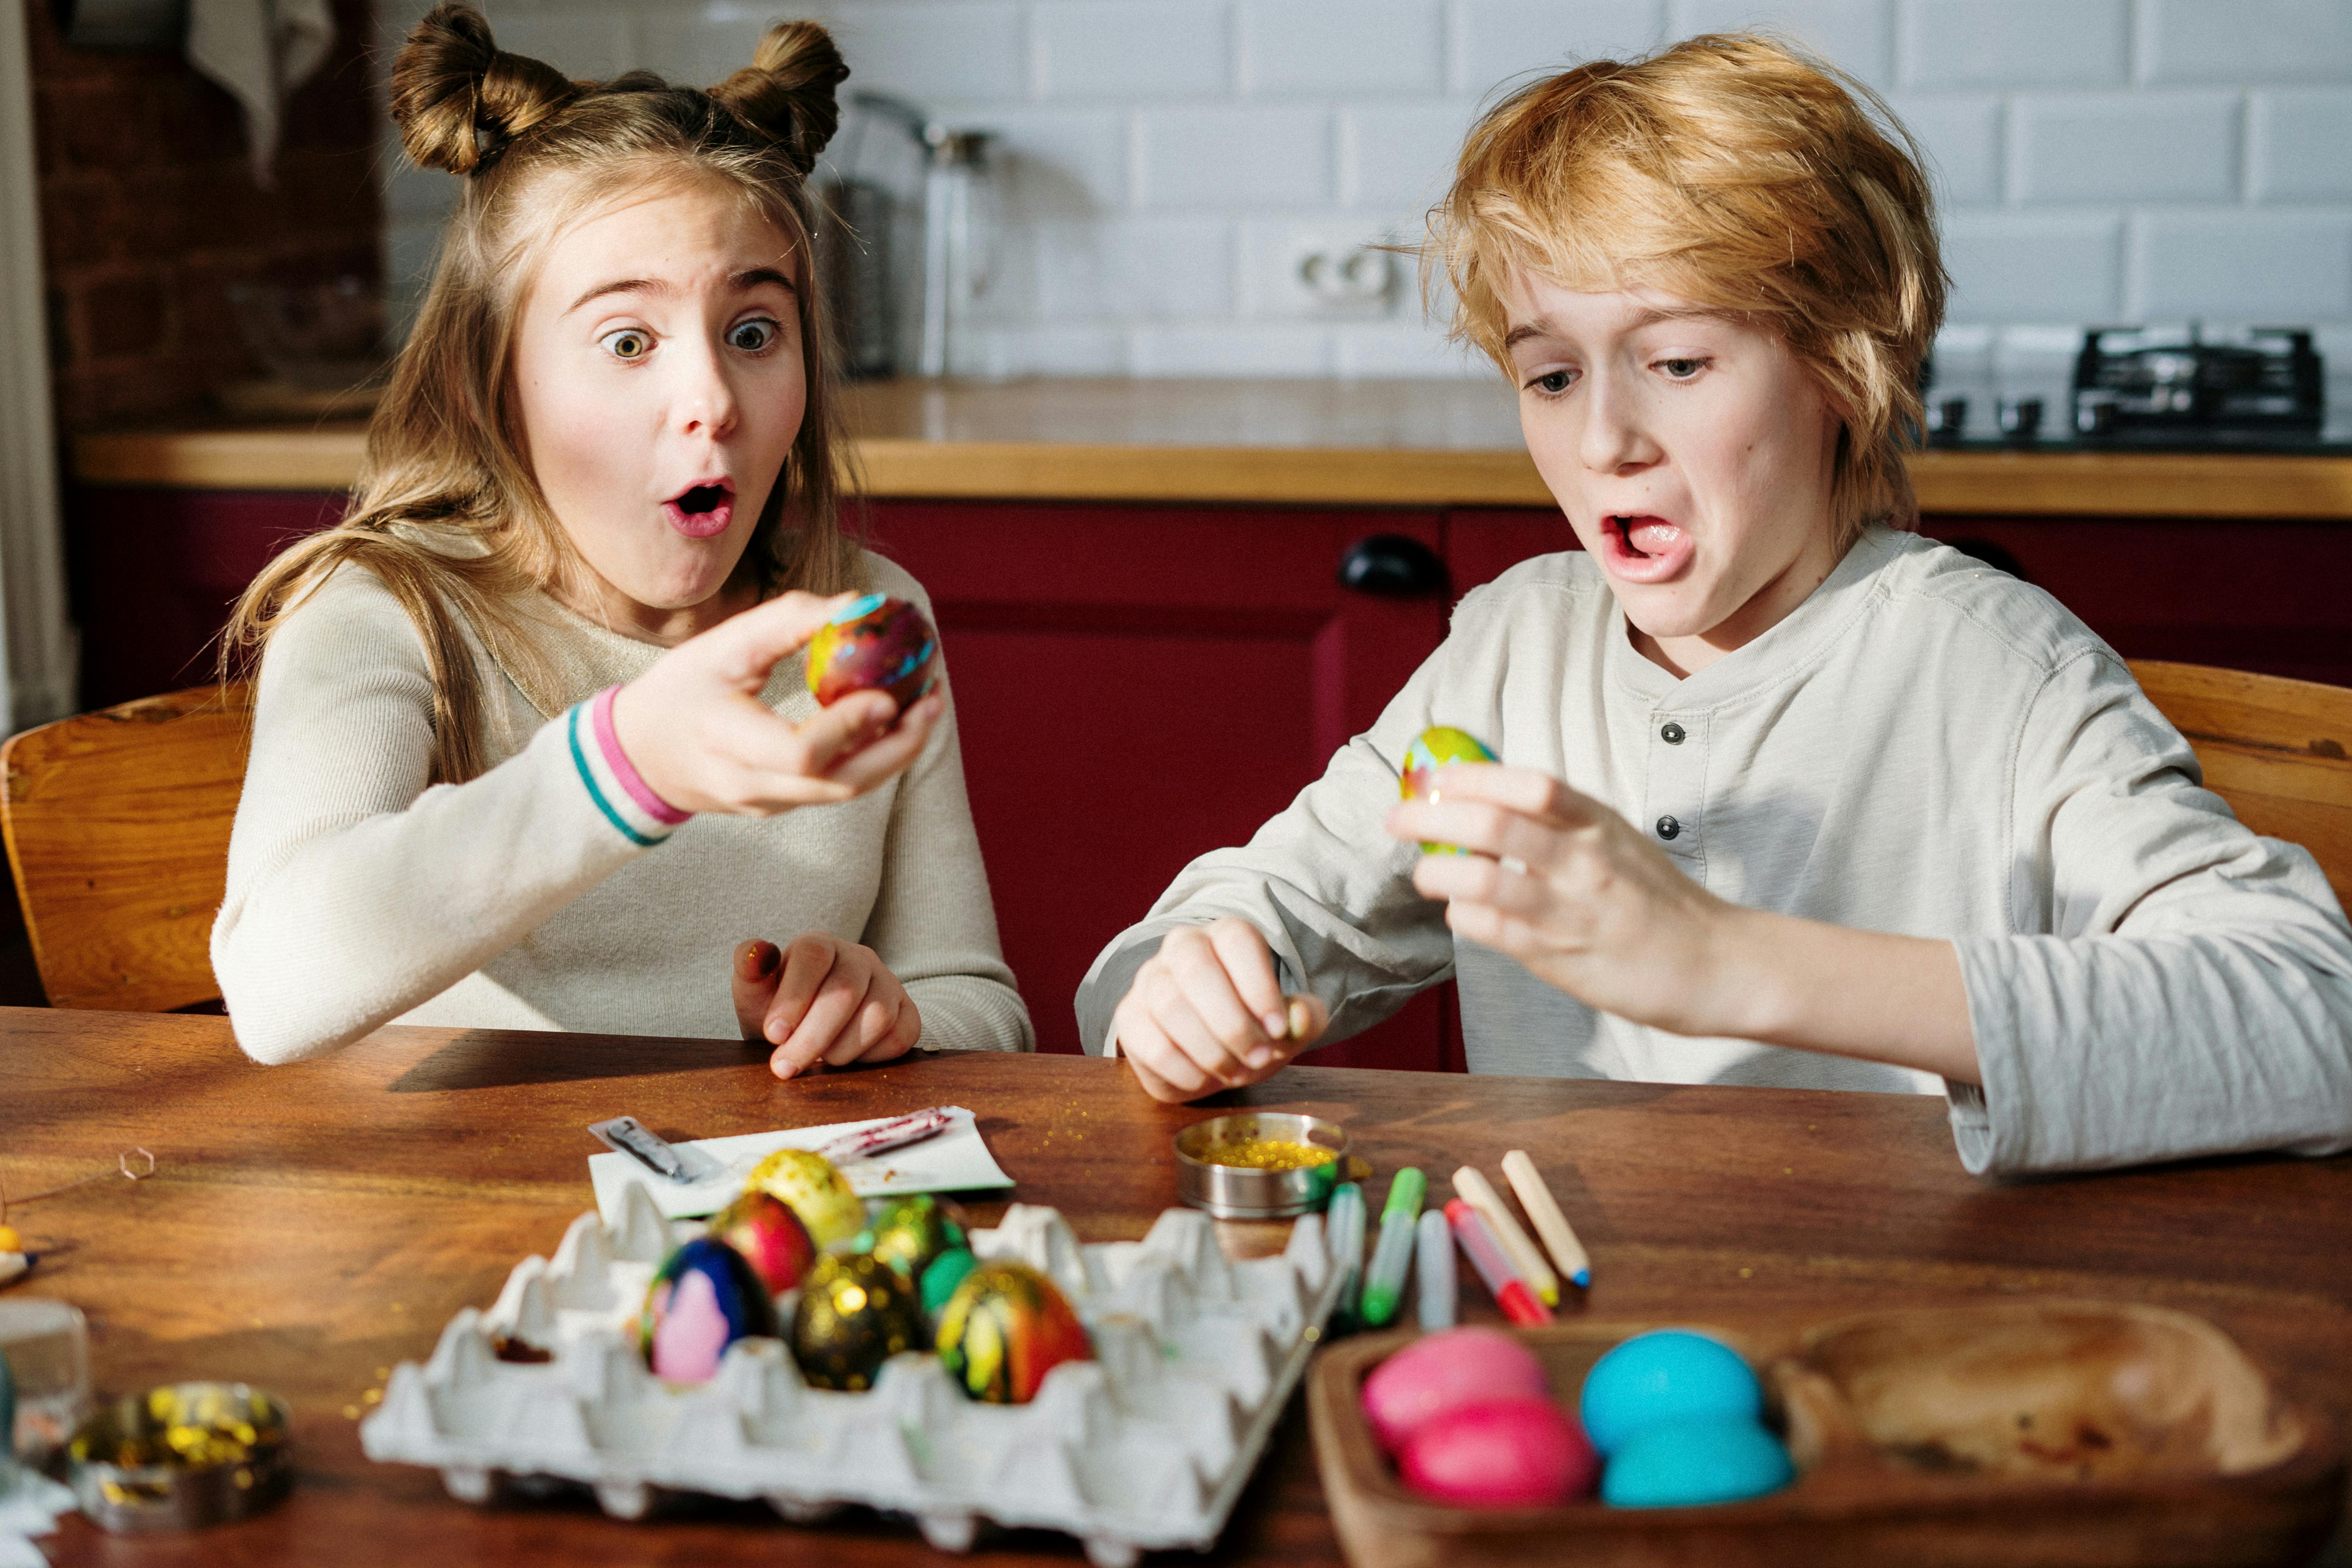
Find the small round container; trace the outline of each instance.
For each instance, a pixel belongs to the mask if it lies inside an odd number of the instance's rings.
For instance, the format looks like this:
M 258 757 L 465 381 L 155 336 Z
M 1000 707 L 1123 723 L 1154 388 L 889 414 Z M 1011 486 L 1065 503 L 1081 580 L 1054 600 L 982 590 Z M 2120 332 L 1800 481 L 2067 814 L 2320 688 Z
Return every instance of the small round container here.
M 107 1404 L 84 1423 L 70 1445 L 72 1486 L 84 1514 L 108 1530 L 119 1531 L 196 1528 L 258 1513 L 283 1498 L 292 1481 L 289 1409 L 277 1396 L 244 1384 L 200 1382 L 164 1385 Z
M 1337 1123 L 1301 1114 L 1246 1111 L 1217 1117 L 1187 1128 L 1173 1140 L 1179 1170 L 1179 1195 L 1184 1204 L 1227 1219 L 1278 1219 L 1324 1208 L 1347 1163 L 1349 1139 L 1346 1130 Z M 1330 1152 L 1331 1158 L 1316 1164 L 1284 1168 L 1215 1163 L 1208 1156 L 1214 1151 L 1251 1142 L 1305 1145 Z

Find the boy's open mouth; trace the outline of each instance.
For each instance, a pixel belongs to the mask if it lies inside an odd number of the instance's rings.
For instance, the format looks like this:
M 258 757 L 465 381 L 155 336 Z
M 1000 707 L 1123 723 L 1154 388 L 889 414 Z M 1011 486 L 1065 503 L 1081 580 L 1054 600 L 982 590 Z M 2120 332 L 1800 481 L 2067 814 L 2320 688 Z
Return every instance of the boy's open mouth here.
M 1662 582 L 1679 574 L 1692 555 L 1696 544 L 1691 535 L 1678 524 L 1653 515 L 1615 514 L 1605 518 L 1603 559 L 1605 566 L 1618 578 L 1641 583 Z
M 663 505 L 664 514 L 672 526 L 689 538 L 709 538 L 724 531 L 731 521 L 733 494 L 731 486 L 724 478 L 693 484 Z

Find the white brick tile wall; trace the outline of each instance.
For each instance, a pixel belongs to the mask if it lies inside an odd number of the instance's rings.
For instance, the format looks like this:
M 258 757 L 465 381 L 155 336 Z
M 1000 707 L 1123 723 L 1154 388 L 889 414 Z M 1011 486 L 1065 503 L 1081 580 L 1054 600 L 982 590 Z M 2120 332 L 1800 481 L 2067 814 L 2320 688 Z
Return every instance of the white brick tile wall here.
M 2119 88 L 2127 80 L 2129 15 L 2126 0 L 1911 0 L 1902 11 L 1900 31 L 1901 80 L 1913 89 Z
M 1239 13 L 1244 92 L 1259 97 L 1309 93 L 1381 92 L 1430 95 L 1443 90 L 1444 79 L 1444 34 L 1438 0 L 1248 0 Z
M 2237 194 L 2242 99 L 2237 92 L 2168 92 L 2037 96 L 2021 99 L 2012 110 L 2010 179 L 2012 199 L 2035 205 L 2100 201 L 2227 201 Z
M 2008 395 L 2059 383 L 2080 326 L 2137 319 L 2311 322 L 2352 396 L 2352 0 L 481 0 L 504 44 L 587 77 L 639 66 L 705 85 L 743 65 L 770 16 L 806 11 L 835 26 L 855 71 L 849 88 L 897 91 L 947 119 L 998 133 L 996 272 L 958 364 L 982 374 L 1489 374 L 1423 321 L 1408 261 L 1372 306 L 1316 304 L 1294 284 L 1298 247 L 1416 237 L 1482 100 L 1576 58 L 1629 56 L 1693 32 L 1760 26 L 1795 38 L 1884 90 L 1930 155 L 1956 288 L 1939 364 Z M 387 268 L 405 316 L 457 183 L 441 175 L 398 170 L 385 183 Z M 877 128 L 864 141 L 859 171 L 906 184 L 917 170 L 903 137 Z M 429 0 L 376 0 L 383 63 Z
M 1173 0 L 1065 0 L 1037 8 L 1032 23 L 1040 94 L 1049 99 L 1153 99 L 1220 97 L 1232 86 L 1234 50 L 1230 16 L 1225 7 Z
M 2153 319 L 2201 316 L 2291 325 L 2352 317 L 2352 213 L 2266 212 L 2153 212 L 2134 219 L 2127 299 L 2137 313 Z
M 2286 89 L 2252 94 L 2249 121 L 2249 195 L 2264 202 L 2352 202 L 2352 89 Z

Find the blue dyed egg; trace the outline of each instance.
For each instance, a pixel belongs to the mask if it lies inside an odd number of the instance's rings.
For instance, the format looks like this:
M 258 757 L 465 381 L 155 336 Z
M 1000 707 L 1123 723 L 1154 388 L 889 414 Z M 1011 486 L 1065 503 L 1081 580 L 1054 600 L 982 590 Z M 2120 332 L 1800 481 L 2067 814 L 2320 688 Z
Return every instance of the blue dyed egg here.
M 1600 1492 L 1604 1502 L 1616 1507 L 1680 1507 L 1738 1501 L 1780 1490 L 1794 1479 L 1795 1469 L 1783 1445 L 1756 1420 L 1740 1417 L 1712 1417 L 1653 1423 L 1631 1437 L 1606 1462 Z
M 1756 1421 L 1762 1411 L 1762 1392 L 1756 1375 L 1735 1350 L 1708 1335 L 1683 1330 L 1666 1330 L 1633 1336 L 1604 1353 L 1587 1374 L 1580 1402 L 1580 1415 L 1587 1435 L 1599 1453 L 1610 1457 L 1643 1429 L 1658 1423 L 1723 1417 Z
M 762 1281 L 741 1255 L 723 1242 L 707 1237 L 686 1243 L 669 1255 L 654 1277 L 639 1321 L 639 1347 L 653 1373 L 669 1383 L 698 1383 L 715 1375 L 727 1347 L 741 1338 L 779 1332 L 773 1304 Z

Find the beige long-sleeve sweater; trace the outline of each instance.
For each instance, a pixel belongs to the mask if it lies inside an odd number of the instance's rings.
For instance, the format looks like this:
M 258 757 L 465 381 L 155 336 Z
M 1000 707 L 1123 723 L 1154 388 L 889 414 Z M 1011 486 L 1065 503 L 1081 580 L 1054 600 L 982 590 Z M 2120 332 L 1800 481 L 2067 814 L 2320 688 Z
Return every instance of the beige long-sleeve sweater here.
M 433 691 L 424 646 L 400 605 L 372 574 L 346 567 L 289 616 L 269 643 L 259 675 L 252 752 L 230 847 L 226 895 L 212 935 L 213 962 L 239 1044 L 258 1061 L 282 1062 L 338 1048 L 387 1022 L 735 1038 L 729 964 L 736 942 L 821 931 L 872 947 L 918 1004 L 926 1047 L 1027 1050 L 1034 1037 L 1002 952 L 963 780 L 952 701 L 915 764 L 897 779 L 851 802 L 762 819 L 703 815 L 674 826 L 637 807 L 596 748 L 584 705 L 601 689 L 641 676 L 664 650 L 611 632 L 537 596 L 529 605 L 551 670 L 529 690 L 473 642 L 483 694 L 487 771 L 465 784 L 428 786 Z M 778 664 L 761 700 L 794 721 L 815 712 L 800 654 Z M 867 556 L 871 586 L 929 605 L 920 585 L 894 563 Z
M 1945 1088 L 1927 1073 L 1738 1040 L 1681 1038 L 1588 1008 L 1498 952 L 1452 938 L 1442 910 L 1410 885 L 1416 853 L 1381 830 L 1410 742 L 1433 723 L 1465 728 L 1514 763 L 1556 775 L 1643 826 L 1685 874 L 1732 902 L 1864 929 L 1952 940 L 1960 961 L 1984 1084 L 1950 1086 L 1951 1123 L 1970 1170 L 2055 1170 L 2263 1148 L 2328 1153 L 2352 1146 L 2352 930 L 2308 853 L 2248 831 L 2201 783 L 2196 757 L 2101 641 L 2049 595 L 1917 537 L 1872 531 L 1797 610 L 1760 637 L 1680 681 L 1639 655 L 1598 565 L 1576 552 L 1528 561 L 1464 598 L 1448 638 L 1366 732 L 1247 845 L 1202 856 L 1097 962 L 1076 998 L 1082 1040 L 1098 1051 L 1132 976 L 1171 927 L 1233 913 L 1255 922 L 1271 942 L 1288 988 L 1311 987 L 1332 1007 L 1334 1039 L 1377 1023 L 1420 988 L 1457 977 L 1469 1067 L 1479 1072 L 1896 1090 Z

